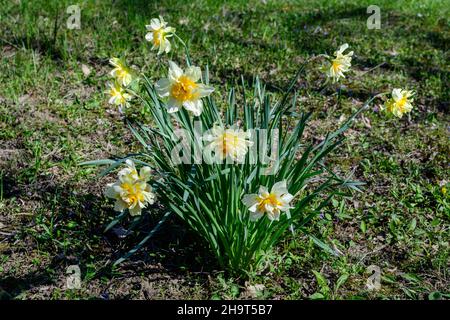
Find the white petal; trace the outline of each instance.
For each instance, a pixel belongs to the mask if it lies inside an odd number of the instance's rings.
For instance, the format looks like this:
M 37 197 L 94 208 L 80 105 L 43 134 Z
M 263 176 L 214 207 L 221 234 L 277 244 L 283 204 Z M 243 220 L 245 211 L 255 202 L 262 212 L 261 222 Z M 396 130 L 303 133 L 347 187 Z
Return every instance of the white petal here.
M 286 193 L 287 194 L 283 194 L 281 197 L 282 201 L 286 203 L 287 204 L 288 204 L 293 200 L 294 196 L 292 194 Z
M 274 211 L 267 215 L 267 217 L 270 219 L 268 220 L 274 221 L 278 221 L 280 217 L 280 211 L 278 210 L 274 210 Z
M 150 32 L 145 35 L 145 39 L 150 42 L 153 42 L 153 32 Z
M 271 190 L 271 192 L 278 196 L 280 196 L 284 194 L 288 193 L 287 187 L 286 184 L 286 180 L 285 180 L 278 182 L 274 184 Z
M 150 27 L 154 30 L 157 30 L 161 28 L 161 24 L 159 19 L 155 18 L 153 18 L 150 23 Z
M 171 27 L 165 27 L 163 30 L 167 37 L 171 37 L 173 35 L 171 34 L 175 32 L 175 28 Z
M 247 209 L 251 212 L 257 212 L 258 210 L 257 211 L 258 206 L 258 203 L 255 203 L 255 204 Z
M 194 82 L 196 82 L 200 80 L 201 78 L 201 70 L 199 67 L 195 66 L 191 66 L 186 69 L 185 74 L 187 76 Z
M 147 181 L 149 180 L 151 175 L 151 171 L 150 167 L 142 167 L 140 170 L 140 175 L 139 173 L 140 179 L 142 179 L 143 181 Z
M 346 43 L 342 45 L 341 45 L 338 51 L 338 53 L 342 53 L 341 54 L 350 46 Z
M 127 159 L 125 162 L 126 165 L 133 171 L 135 171 L 136 170 L 134 162 L 130 159 Z
M 169 40 L 165 39 L 164 40 L 165 47 L 164 50 L 165 53 L 169 53 L 171 50 L 171 44 Z
M 160 14 L 159 16 L 160 24 L 162 28 L 166 26 L 167 24 L 167 23 Z
M 397 117 L 400 118 L 402 118 L 403 114 L 398 108 L 394 108 L 396 109 L 393 109 L 392 113 Z
M 129 210 L 131 216 L 136 216 L 141 215 L 141 213 L 142 209 L 140 205 L 135 205 L 134 207 L 130 207 Z
M 155 88 L 157 92 L 160 97 L 166 97 L 169 95 L 170 91 L 171 82 L 170 81 L 168 78 L 162 78 L 155 84 Z
M 117 58 L 111 58 L 109 61 L 109 62 L 112 66 L 117 67 L 120 65 L 120 60 Z
M 263 186 L 260 186 L 259 189 L 259 195 L 266 195 L 268 194 L 268 190 L 267 187 Z
M 245 206 L 249 208 L 253 206 L 258 203 L 258 199 L 259 199 L 257 194 L 247 194 L 243 196 L 242 201 L 242 202 Z
M 405 104 L 404 108 L 405 112 L 409 112 L 411 111 L 413 107 L 412 104 L 408 103 L 406 104 Z
M 218 125 L 214 125 L 214 126 L 211 130 L 213 135 L 217 136 L 216 137 L 221 135 L 223 134 L 225 130 L 221 127 Z
M 126 93 L 124 93 L 123 96 L 125 99 L 126 100 L 130 100 L 131 99 L 131 95 Z
M 158 52 L 157 54 L 159 55 L 163 53 L 165 49 L 165 42 L 163 38 L 162 41 L 160 43 L 159 47 Z
M 270 204 L 265 204 L 265 211 L 268 213 L 272 214 L 273 212 L 276 208 L 275 208 Z
M 175 62 L 171 61 L 169 61 L 169 78 L 176 80 L 177 79 L 181 76 L 183 75 L 183 71 Z
M 202 106 L 202 102 L 199 98 L 199 100 L 193 101 L 185 101 L 183 104 L 183 105 L 187 110 L 192 112 L 194 115 L 195 116 L 200 116 L 200 113 L 201 115 L 203 109 Z
M 107 188 L 106 188 L 104 193 L 106 197 L 115 199 L 117 197 L 117 193 L 114 188 L 114 184 L 111 183 L 107 185 Z
M 123 200 L 119 199 L 115 202 L 114 210 L 120 212 L 127 208 L 127 205 Z
M 199 97 L 204 97 L 210 95 L 213 91 L 214 93 L 214 88 L 210 86 L 202 85 L 204 84 L 199 84 L 195 91 L 196 95 L 197 93 Z
M 263 217 L 263 214 L 261 213 L 256 212 L 252 212 L 251 214 L 250 212 L 250 220 L 252 221 L 256 221 Z
M 395 88 L 397 89 L 393 89 L 392 94 L 392 96 L 396 101 L 401 99 L 402 97 L 401 89 Z
M 132 173 L 132 168 L 131 170 L 128 166 L 127 168 L 124 168 L 119 171 L 118 174 L 119 180 L 122 177 L 126 177 L 131 175 Z
M 182 105 L 178 100 L 171 98 L 168 99 L 167 105 L 168 113 L 173 113 L 179 111 L 179 110 Z
M 144 191 L 143 194 L 147 203 L 152 204 L 155 202 L 155 195 L 151 192 Z

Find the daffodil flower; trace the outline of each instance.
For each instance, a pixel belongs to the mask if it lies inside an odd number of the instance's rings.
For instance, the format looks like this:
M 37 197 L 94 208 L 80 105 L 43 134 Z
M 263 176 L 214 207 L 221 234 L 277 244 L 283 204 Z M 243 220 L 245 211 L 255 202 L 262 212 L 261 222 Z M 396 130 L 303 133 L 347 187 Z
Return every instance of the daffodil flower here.
M 158 49 L 158 55 L 164 52 L 166 53 L 170 52 L 171 48 L 171 44 L 168 38 L 172 37 L 174 32 L 175 32 L 175 28 L 166 26 L 168 25 L 160 15 L 159 19 L 155 18 L 151 20 L 150 25 L 146 25 L 146 29 L 150 32 L 145 35 L 145 39 L 153 44 L 152 50 Z
M 107 92 L 110 96 L 109 103 L 112 104 L 119 106 L 123 106 L 127 107 L 129 104 L 129 100 L 131 99 L 131 95 L 126 92 L 124 88 L 120 86 L 121 85 L 116 82 L 109 84 L 109 90 L 107 90 Z
M 202 113 L 203 107 L 201 98 L 210 95 L 215 89 L 198 82 L 201 78 L 201 71 L 199 67 L 193 66 L 188 67 L 185 72 L 175 63 L 169 60 L 169 65 L 168 78 L 161 79 L 156 83 L 155 87 L 160 97 L 168 97 L 167 107 L 169 113 L 177 112 L 182 107 L 191 112 L 196 116 L 198 116 Z
M 413 102 L 412 95 L 413 97 L 413 92 L 411 91 L 399 89 L 393 89 L 392 93 L 392 97 L 386 102 L 382 109 L 390 113 L 399 118 L 402 118 L 403 114 L 407 113 L 411 111 L 413 107 L 411 103 Z
M 133 162 L 129 158 L 126 162 L 127 167 L 121 170 L 118 174 L 118 181 L 113 184 L 108 184 L 105 193 L 106 196 L 116 200 L 114 210 L 118 211 L 129 210 L 130 215 L 135 216 L 140 215 L 143 209 L 149 204 L 153 204 L 155 200 L 155 195 L 152 191 L 151 187 L 147 182 L 150 178 L 150 167 L 143 167 L 138 173 Z
M 273 184 L 270 193 L 265 186 L 260 186 L 258 194 L 247 194 L 243 196 L 242 201 L 250 212 L 250 219 L 253 221 L 258 220 L 266 214 L 271 221 L 275 220 L 279 220 L 280 214 L 282 212 L 286 212 L 291 208 L 290 203 L 294 197 L 288 191 L 285 180 Z
M 230 159 L 239 163 L 244 162 L 246 154 L 247 154 L 249 147 L 253 145 L 253 142 L 248 140 L 249 138 L 249 133 L 239 129 L 230 128 L 228 129 L 219 126 L 215 126 L 211 129 L 211 133 L 205 135 L 204 140 L 210 142 L 207 147 L 207 149 L 213 151 L 218 161 L 221 162 L 228 157 Z
M 333 79 L 333 82 L 337 82 L 341 77 L 345 78 L 344 72 L 347 72 L 351 66 L 351 62 L 353 54 L 353 51 L 346 54 L 342 53 L 350 46 L 347 44 L 343 44 L 335 53 L 335 58 L 330 61 L 329 67 L 326 72 L 327 76 Z
M 111 58 L 109 62 L 114 67 L 112 71 L 110 73 L 112 77 L 116 78 L 117 81 L 122 85 L 126 87 L 127 86 L 131 83 L 132 79 L 132 75 L 130 69 L 126 67 L 122 60 L 121 60 L 117 58 Z

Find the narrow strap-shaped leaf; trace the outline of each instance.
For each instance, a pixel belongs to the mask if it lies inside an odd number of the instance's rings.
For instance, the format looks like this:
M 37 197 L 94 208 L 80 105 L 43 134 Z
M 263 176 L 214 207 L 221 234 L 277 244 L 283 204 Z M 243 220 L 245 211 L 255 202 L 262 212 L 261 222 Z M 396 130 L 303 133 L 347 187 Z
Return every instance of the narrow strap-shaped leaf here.
M 335 250 L 334 250 L 328 245 L 327 244 L 316 237 L 310 234 L 308 234 L 309 238 L 318 246 L 325 251 L 335 256 L 339 256 L 339 253 Z
M 124 218 L 126 215 L 126 211 L 123 211 L 112 220 L 105 229 L 104 232 L 106 232 L 108 231 Z
M 153 236 L 161 227 L 164 222 L 165 222 L 172 212 L 168 210 L 168 212 L 164 214 L 164 215 L 154 228 L 150 231 L 148 235 L 143 239 L 132 249 L 125 255 L 114 262 L 113 266 L 116 266 L 126 260 L 135 253 Z
M 110 159 L 102 159 L 100 160 L 95 160 L 82 162 L 77 165 L 82 166 L 96 166 L 108 164 L 113 164 L 117 161 L 116 160 Z

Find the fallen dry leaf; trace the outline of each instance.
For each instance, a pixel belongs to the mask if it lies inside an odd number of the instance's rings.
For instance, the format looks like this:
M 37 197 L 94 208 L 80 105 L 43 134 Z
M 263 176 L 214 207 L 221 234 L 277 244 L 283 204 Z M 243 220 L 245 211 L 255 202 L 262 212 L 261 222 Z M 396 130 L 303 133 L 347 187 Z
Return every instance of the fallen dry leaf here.
M 83 73 L 85 77 L 88 77 L 90 75 L 91 71 L 91 70 L 87 65 L 83 64 L 82 63 L 81 68 Z

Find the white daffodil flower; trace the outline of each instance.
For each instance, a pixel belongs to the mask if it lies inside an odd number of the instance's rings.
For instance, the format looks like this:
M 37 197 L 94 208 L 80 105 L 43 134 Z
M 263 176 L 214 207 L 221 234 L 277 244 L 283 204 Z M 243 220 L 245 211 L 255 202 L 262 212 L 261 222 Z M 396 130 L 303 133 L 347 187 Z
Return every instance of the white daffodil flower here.
M 168 97 L 167 107 L 169 113 L 177 112 L 182 107 L 191 112 L 196 116 L 198 116 L 203 112 L 203 107 L 201 98 L 210 95 L 215 89 L 198 82 L 201 78 L 201 71 L 199 67 L 191 66 L 187 68 L 185 72 L 175 63 L 169 60 L 169 67 L 168 78 L 161 79 L 156 83 L 155 87 L 160 97 Z
M 118 211 L 122 211 L 125 209 L 129 209 L 130 215 L 135 216 L 140 215 L 143 209 L 149 204 L 153 204 L 155 200 L 155 195 L 152 191 L 151 187 L 147 182 L 150 178 L 150 167 L 143 167 L 138 173 L 133 162 L 129 158 L 126 162 L 127 167 L 118 172 L 118 181 L 113 184 L 108 184 L 105 193 L 106 196 L 116 200 L 114 210 Z
M 146 29 L 150 32 L 145 35 L 145 39 L 153 44 L 152 50 L 158 49 L 158 55 L 164 52 L 166 53 L 170 52 L 171 48 L 171 44 L 168 38 L 172 37 L 174 32 L 175 32 L 175 28 L 166 26 L 168 25 L 160 15 L 159 19 L 157 18 L 152 19 L 149 25 L 146 25 Z
M 132 82 L 132 75 L 130 69 L 126 67 L 122 60 L 121 60 L 117 58 L 111 58 L 109 62 L 114 67 L 113 69 L 110 73 L 112 77 L 116 78 L 118 82 L 122 85 L 126 87 L 127 86 Z
M 122 88 L 116 81 L 115 83 L 111 83 L 109 84 L 109 88 L 106 93 L 110 95 L 109 102 L 110 104 L 114 104 L 114 105 L 127 107 L 129 105 L 128 101 L 131 99 L 131 95 L 126 92 L 124 88 Z
M 346 54 L 342 53 L 350 46 L 348 44 L 344 44 L 340 46 L 339 50 L 335 52 L 336 58 L 332 59 L 329 67 L 327 70 L 327 76 L 333 79 L 333 82 L 337 82 L 341 77 L 345 78 L 344 72 L 349 71 L 353 54 L 353 51 Z
M 383 107 L 386 111 L 392 113 L 395 117 L 402 118 L 403 114 L 407 113 L 411 111 L 413 107 L 411 103 L 413 102 L 412 95 L 413 97 L 413 92 L 408 90 L 397 89 L 393 89 L 391 99 L 388 100 Z
M 203 140 L 211 142 L 207 145 L 208 150 L 214 151 L 215 156 L 218 161 L 221 162 L 228 157 L 232 160 L 239 163 L 243 163 L 250 146 L 252 146 L 253 142 L 248 140 L 249 138 L 249 133 L 239 129 L 235 129 L 231 128 L 227 129 L 219 126 L 214 126 L 210 131 L 212 132 L 206 135 Z
M 258 220 L 266 214 L 269 220 L 279 220 L 280 214 L 282 212 L 286 212 L 291 208 L 290 203 L 294 197 L 288 191 L 285 180 L 283 180 L 274 184 L 270 192 L 268 190 L 265 186 L 260 186 L 258 194 L 247 194 L 243 196 L 242 201 L 250 212 L 250 219 L 253 221 Z

